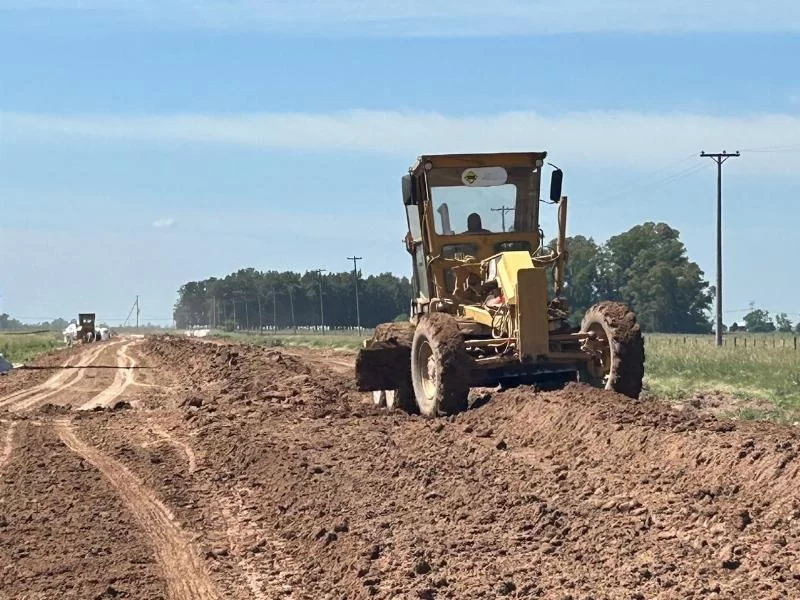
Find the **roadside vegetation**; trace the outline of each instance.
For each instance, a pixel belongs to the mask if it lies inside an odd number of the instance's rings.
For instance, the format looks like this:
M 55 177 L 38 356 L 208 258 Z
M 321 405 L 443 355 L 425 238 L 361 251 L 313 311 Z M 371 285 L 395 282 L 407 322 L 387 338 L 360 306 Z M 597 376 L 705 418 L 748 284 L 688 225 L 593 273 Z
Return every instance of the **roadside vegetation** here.
M 53 333 L 22 334 L 16 333 L 0 333 L 0 353 L 8 360 L 13 363 L 21 363 L 29 361 L 38 355 L 64 346 L 63 340 L 59 334 Z
M 793 335 L 768 334 L 726 335 L 724 348 L 715 348 L 712 336 L 677 336 L 652 334 L 646 336 L 646 367 L 645 378 L 647 393 L 652 396 L 676 400 L 684 400 L 698 394 L 719 392 L 731 396 L 731 416 L 755 419 L 763 418 L 791 422 L 800 420 L 800 349 L 795 350 L 795 339 Z M 747 401 L 763 401 L 764 407 L 755 408 Z

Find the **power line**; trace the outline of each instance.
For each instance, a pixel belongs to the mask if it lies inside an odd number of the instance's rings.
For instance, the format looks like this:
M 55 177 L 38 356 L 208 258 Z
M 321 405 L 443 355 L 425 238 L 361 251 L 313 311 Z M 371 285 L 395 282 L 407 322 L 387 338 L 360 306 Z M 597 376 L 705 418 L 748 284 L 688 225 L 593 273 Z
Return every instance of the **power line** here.
M 717 233 L 716 248 L 717 253 L 716 260 L 717 271 L 716 278 L 716 317 L 715 338 L 717 347 L 722 347 L 723 343 L 722 320 L 722 220 L 722 165 L 730 158 L 741 156 L 738 151 L 732 154 L 728 154 L 726 150 L 721 153 L 707 153 L 703 150 L 699 156 L 710 158 L 717 164 L 717 218 L 716 229 Z
M 693 152 L 681 158 L 668 163 L 649 173 L 641 177 L 631 179 L 606 198 L 602 198 L 601 201 L 614 196 L 623 195 L 632 191 L 640 188 L 652 182 L 653 178 L 660 177 L 662 173 L 669 171 L 691 160 L 697 156 Z
M 790 144 L 792 145 L 775 146 L 758 148 L 743 149 L 739 152 L 767 153 L 794 152 L 800 152 L 800 144 Z

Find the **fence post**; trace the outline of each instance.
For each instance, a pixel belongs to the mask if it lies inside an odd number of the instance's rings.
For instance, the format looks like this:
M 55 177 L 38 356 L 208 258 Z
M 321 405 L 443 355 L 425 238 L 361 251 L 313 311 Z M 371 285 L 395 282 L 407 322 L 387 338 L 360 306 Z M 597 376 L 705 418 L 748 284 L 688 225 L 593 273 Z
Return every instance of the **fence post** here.
M 733 339 L 733 343 L 734 349 L 737 345 L 737 339 L 735 336 Z

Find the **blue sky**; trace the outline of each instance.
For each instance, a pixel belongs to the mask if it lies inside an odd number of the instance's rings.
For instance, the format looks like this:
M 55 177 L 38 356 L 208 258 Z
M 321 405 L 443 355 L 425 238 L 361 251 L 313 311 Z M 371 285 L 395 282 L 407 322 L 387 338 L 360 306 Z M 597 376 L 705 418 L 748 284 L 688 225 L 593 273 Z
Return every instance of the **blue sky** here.
M 272 1 L 131 0 L 0 0 L 0 252 L 5 257 L 0 279 L 0 310 L 24 319 L 54 318 L 92 309 L 109 322 L 125 318 L 136 294 L 140 294 L 144 319 L 168 323 L 178 287 L 187 280 L 225 274 L 240 267 L 345 270 L 353 253 L 363 256 L 363 271 L 408 273 L 399 179 L 419 153 L 452 151 L 549 150 L 551 160 L 565 170 L 570 206 L 569 232 L 602 240 L 646 220 L 662 220 L 679 229 L 690 254 L 713 280 L 715 175 L 712 161 L 698 157 L 699 151 L 744 150 L 725 166 L 725 311 L 727 323 L 741 317 L 750 302 L 800 318 L 800 283 L 795 275 L 800 169 L 800 4 L 786 0 L 771 1 L 769 10 L 744 0 L 621 2 L 564 1 L 560 3 L 460 0 L 390 2 L 382 0 Z M 545 221 L 545 234 L 554 235 L 552 221 Z

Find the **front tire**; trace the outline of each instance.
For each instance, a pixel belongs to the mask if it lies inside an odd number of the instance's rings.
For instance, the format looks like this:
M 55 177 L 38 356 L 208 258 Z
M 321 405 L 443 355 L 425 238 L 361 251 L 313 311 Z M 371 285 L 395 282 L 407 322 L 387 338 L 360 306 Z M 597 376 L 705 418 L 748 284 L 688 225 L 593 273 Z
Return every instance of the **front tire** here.
M 588 309 L 581 324 L 581 332 L 593 332 L 600 342 L 598 356 L 583 369 L 582 378 L 592 385 L 617 392 L 634 399 L 638 399 L 641 392 L 644 373 L 645 350 L 640 328 L 635 315 L 625 304 L 614 302 L 601 302 Z
M 419 411 L 423 416 L 433 417 L 458 413 L 467 410 L 472 360 L 463 346 L 463 336 L 454 317 L 443 313 L 432 313 L 421 318 L 414 333 L 411 354 L 411 373 L 414 393 Z

